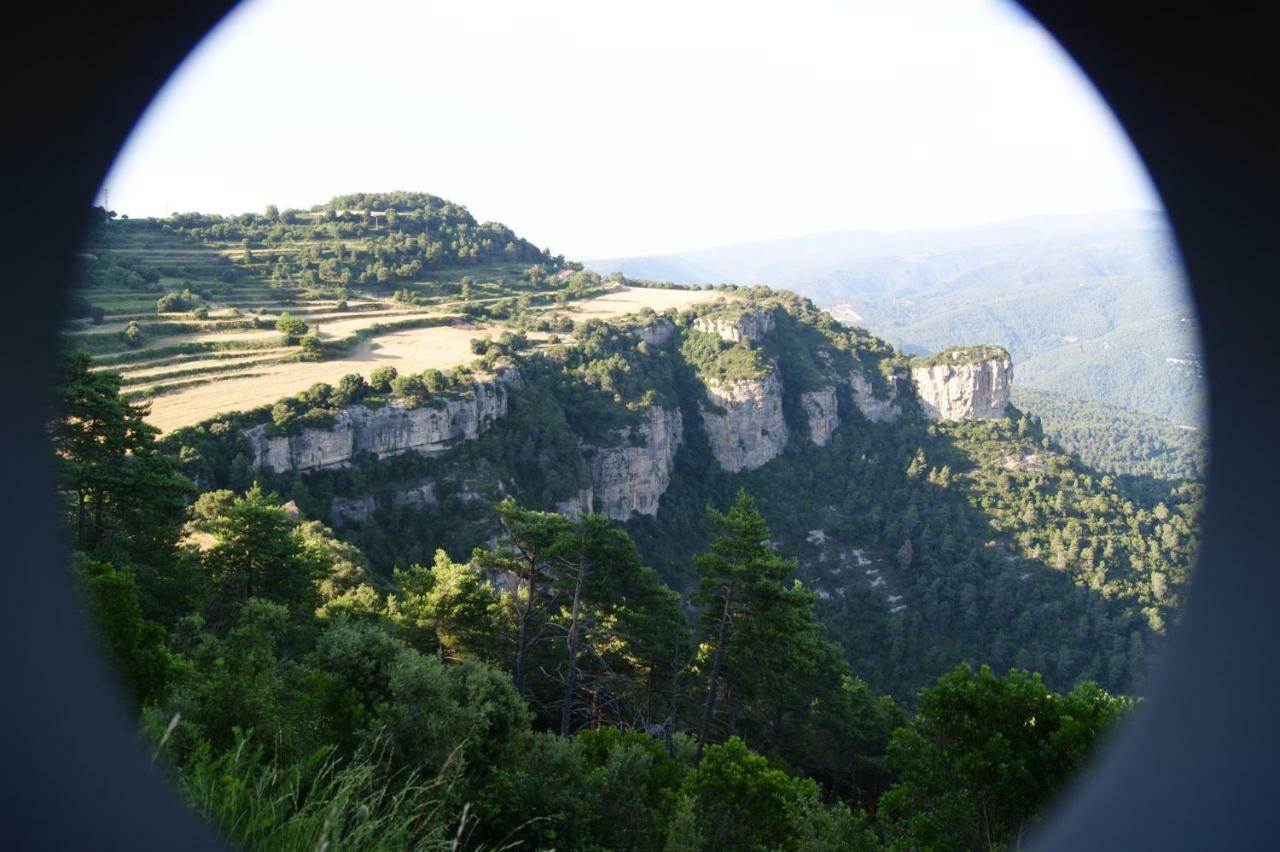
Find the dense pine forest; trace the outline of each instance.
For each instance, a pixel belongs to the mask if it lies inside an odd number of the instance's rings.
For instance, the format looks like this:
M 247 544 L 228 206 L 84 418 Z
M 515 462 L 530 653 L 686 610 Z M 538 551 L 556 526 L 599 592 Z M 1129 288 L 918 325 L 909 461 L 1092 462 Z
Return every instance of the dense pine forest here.
M 942 364 L 967 377 L 1008 355 L 976 345 L 923 362 L 783 291 L 723 286 L 667 309 L 604 317 L 587 306 L 653 284 L 596 276 L 430 195 L 344 196 L 306 212 L 103 223 L 80 293 L 85 326 L 70 329 L 50 429 L 77 581 L 150 749 L 182 795 L 232 842 L 253 848 L 808 849 L 985 849 L 1023 842 L 1056 792 L 1141 697 L 1143 673 L 1180 613 L 1194 558 L 1201 490 L 1191 452 L 1166 463 L 1137 439 L 1094 442 L 1084 413 L 1026 398 L 994 419 L 926 417 L 912 371 Z M 255 380 L 208 363 L 243 342 L 348 372 L 162 432 L 148 418 L 165 389 L 140 395 L 120 366 L 187 357 L 206 388 Z M 423 313 L 362 335 L 374 357 L 401 335 L 458 329 L 472 335 L 464 363 L 421 370 L 352 357 L 350 345 L 289 324 L 281 307 L 305 325 L 388 298 Z M 217 350 L 193 330 L 181 353 L 154 327 L 131 347 L 125 326 L 96 341 L 93 311 L 128 291 L 162 302 L 143 326 L 244 299 Z

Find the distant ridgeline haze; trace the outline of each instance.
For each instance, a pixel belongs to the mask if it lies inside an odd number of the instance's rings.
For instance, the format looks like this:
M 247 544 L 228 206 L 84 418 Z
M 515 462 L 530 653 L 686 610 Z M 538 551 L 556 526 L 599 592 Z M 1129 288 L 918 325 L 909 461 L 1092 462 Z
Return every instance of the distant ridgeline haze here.
M 834 238 L 832 284 L 859 315 L 901 330 L 910 352 L 830 315 L 801 294 L 760 286 L 674 287 L 586 270 L 432 195 L 392 193 L 345 196 L 306 211 L 102 221 L 83 255 L 50 429 L 79 584 L 124 686 L 187 799 L 241 846 L 456 849 L 459 836 L 484 847 L 685 849 L 986 848 L 1017 836 L 1127 706 L 1148 665 L 1182 610 L 1197 545 L 1201 466 L 1196 433 L 1146 415 L 1066 398 L 1071 375 L 1099 391 L 1130 380 L 1108 359 L 1069 361 L 1047 331 L 1116 347 L 1143 314 L 1152 339 L 1180 309 L 1155 282 L 1172 274 L 1169 247 L 1141 227 L 1116 238 L 1055 222 L 1017 226 L 1002 250 L 982 234 L 880 280 L 889 261 L 858 258 Z M 981 305 L 1016 268 L 1027 278 L 1005 312 Z M 766 245 L 744 254 L 755 270 L 793 284 Z M 1065 315 L 1064 305 L 1094 304 L 1104 317 L 1086 328 Z M 1062 389 L 1022 388 L 1027 376 L 1057 376 Z M 907 250 L 908 238 L 890 235 L 865 251 Z M 1173 383 L 1150 398 L 1173 418 Z M 992 743 L 1015 743 L 1015 760 L 991 753 Z

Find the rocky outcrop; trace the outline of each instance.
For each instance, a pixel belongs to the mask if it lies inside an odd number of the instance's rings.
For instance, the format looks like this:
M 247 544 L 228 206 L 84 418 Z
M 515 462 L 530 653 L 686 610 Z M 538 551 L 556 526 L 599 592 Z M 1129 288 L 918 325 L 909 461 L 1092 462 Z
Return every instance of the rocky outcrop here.
M 806 416 L 810 440 L 818 446 L 824 446 L 830 438 L 839 423 L 838 414 L 838 403 L 835 386 L 828 386 L 818 390 L 803 393 L 800 398 L 801 404 Z
M 683 422 L 679 410 L 652 406 L 645 411 L 642 422 L 622 438 L 620 445 L 606 448 L 584 446 L 583 450 L 592 482 L 592 492 L 585 508 L 618 520 L 626 520 L 634 514 L 656 515 L 661 497 L 669 485 L 672 466 L 676 451 L 683 437 Z
M 436 481 L 426 480 L 409 487 L 352 497 L 335 497 L 330 504 L 330 523 L 335 528 L 358 524 L 380 509 L 408 507 L 422 512 L 438 508 L 442 502 Z M 483 477 L 475 479 L 449 480 L 454 487 L 450 491 L 452 498 L 466 502 L 475 501 L 493 502 L 507 495 L 507 490 L 501 481 Z
M 385 495 L 380 499 L 372 495 L 346 498 L 340 497 L 334 498 L 330 506 L 330 523 L 335 529 L 362 522 L 378 509 L 387 505 L 398 506 L 411 506 L 421 511 L 438 505 L 434 482 L 427 482 L 417 486 Z
M 733 317 L 702 317 L 695 320 L 694 326 L 697 330 L 717 334 L 721 339 L 733 342 L 744 340 L 757 341 L 772 332 L 774 327 L 774 317 L 772 311 L 762 310 L 752 310 Z
M 670 319 L 660 318 L 649 324 L 634 327 L 633 332 L 638 339 L 650 346 L 658 346 L 665 345 L 671 338 L 675 330 L 675 325 Z
M 362 522 L 378 508 L 377 500 L 370 494 L 355 498 L 335 498 L 332 502 L 330 508 L 330 525 L 336 529 L 348 525 Z
M 508 411 L 509 387 L 515 380 L 515 373 L 509 372 L 492 381 L 477 383 L 470 394 L 461 397 L 437 398 L 420 407 L 411 408 L 398 400 L 375 410 L 358 405 L 348 407 L 334 416 L 332 425 L 326 428 L 304 427 L 293 435 L 272 435 L 267 424 L 251 428 L 243 433 L 251 448 L 253 465 L 259 470 L 304 472 L 346 464 L 355 454 L 368 451 L 382 458 L 409 451 L 425 454 L 441 453 L 457 442 L 476 438 Z
M 763 378 L 736 380 L 722 384 L 707 383 L 706 393 L 714 408 L 699 403 L 704 428 L 714 456 L 722 467 L 731 472 L 756 469 L 781 454 L 787 443 L 788 434 L 783 415 L 781 383 L 775 369 Z
M 855 371 L 849 375 L 848 381 L 856 407 L 868 421 L 877 423 L 892 422 L 901 415 L 901 409 L 897 398 L 896 384 L 891 381 L 889 393 L 883 397 L 876 395 L 870 379 L 862 373 Z
M 397 506 L 410 506 L 420 510 L 437 506 L 439 502 L 434 482 L 426 482 L 413 488 L 400 491 L 395 493 L 392 499 L 393 504 Z
M 581 489 L 573 496 L 563 501 L 557 502 L 554 507 L 554 511 L 571 519 L 577 519 L 584 515 L 594 512 L 594 493 L 593 488 Z
M 1009 400 L 1013 377 L 1012 364 L 1008 353 L 996 347 L 954 348 L 931 357 L 926 362 L 913 364 L 912 375 L 924 411 L 932 418 L 946 420 L 975 419 L 998 419 L 1004 417 Z

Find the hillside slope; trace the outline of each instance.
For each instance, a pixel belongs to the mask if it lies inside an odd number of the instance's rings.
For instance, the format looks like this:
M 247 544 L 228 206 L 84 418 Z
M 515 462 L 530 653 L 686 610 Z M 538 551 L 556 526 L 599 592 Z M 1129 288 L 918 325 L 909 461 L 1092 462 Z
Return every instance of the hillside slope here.
M 1129 495 L 1110 479 L 1056 449 L 1034 422 L 1007 404 L 1008 382 L 976 383 L 984 371 L 956 370 L 940 381 L 974 383 L 941 391 L 962 404 L 955 421 L 932 421 L 918 400 L 911 363 L 881 340 L 838 323 L 796 295 L 760 289 L 728 291 L 687 311 L 577 324 L 572 341 L 536 348 L 524 337 L 489 342 L 470 371 L 367 391 L 356 403 L 325 386 L 289 402 L 175 432 L 166 442 L 201 488 L 243 488 L 255 478 L 292 499 L 305 515 L 334 524 L 387 577 L 395 566 L 430 562 L 437 547 L 459 560 L 502 534 L 492 507 L 504 497 L 571 515 L 598 511 L 628 528 L 646 560 L 678 591 L 692 589 L 691 555 L 706 548 L 715 530 L 704 508 L 727 505 L 741 487 L 757 498 L 779 551 L 800 556 L 799 577 L 819 595 L 819 611 L 860 677 L 904 700 L 960 660 L 1034 668 L 1055 685 L 1094 679 L 1119 692 L 1137 689 L 1148 656 L 1179 610 L 1195 548 L 1198 488 L 1167 485 L 1157 494 Z M 964 359 L 1004 363 L 1001 350 L 970 349 Z
M 536 248 L 499 223 L 478 223 L 464 207 L 428 194 L 396 192 L 341 196 L 307 210 L 276 210 L 230 217 L 186 213 L 165 219 L 111 220 L 105 214 L 87 244 L 64 338 L 69 347 L 93 354 L 98 365 L 121 371 L 129 398 L 152 400 L 149 421 L 165 431 L 193 424 L 221 412 L 257 406 L 351 372 L 367 377 L 380 366 L 406 371 L 450 370 L 472 360 L 471 342 L 515 328 L 541 338 L 571 329 L 575 320 L 619 315 L 644 307 L 682 307 L 710 297 L 700 291 L 625 287 Z

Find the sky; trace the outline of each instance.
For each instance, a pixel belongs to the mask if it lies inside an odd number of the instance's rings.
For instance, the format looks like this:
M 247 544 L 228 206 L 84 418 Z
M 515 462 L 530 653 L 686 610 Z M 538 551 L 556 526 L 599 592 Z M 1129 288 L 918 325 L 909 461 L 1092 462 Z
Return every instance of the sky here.
M 162 89 L 124 147 L 100 194 L 114 210 L 136 217 L 193 211 L 230 214 L 276 206 L 306 208 L 344 192 L 396 190 L 426 191 L 465 205 L 478 219 L 501 221 L 535 243 L 572 258 L 639 256 L 832 230 L 974 225 L 1031 215 L 1157 208 L 1161 205 L 1127 137 L 1086 78 L 1049 35 L 1012 3 L 993 0 L 653 0 L 627 4 L 585 0 L 389 0 L 361 5 L 334 0 L 247 0 L 210 33 Z

